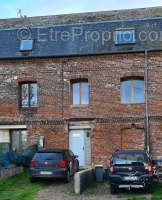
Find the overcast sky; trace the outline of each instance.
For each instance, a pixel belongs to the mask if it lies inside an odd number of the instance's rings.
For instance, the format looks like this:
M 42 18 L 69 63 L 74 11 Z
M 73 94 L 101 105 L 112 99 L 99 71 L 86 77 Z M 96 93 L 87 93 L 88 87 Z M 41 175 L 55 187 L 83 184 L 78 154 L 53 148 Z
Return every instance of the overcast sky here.
M 11 18 L 18 17 L 17 13 L 19 9 L 21 9 L 23 15 L 27 15 L 28 17 L 33 16 L 53 15 L 60 14 L 78 13 L 83 12 L 101 11 L 108 10 L 124 9 L 149 7 L 162 6 L 162 0 L 0 0 L 0 18 Z

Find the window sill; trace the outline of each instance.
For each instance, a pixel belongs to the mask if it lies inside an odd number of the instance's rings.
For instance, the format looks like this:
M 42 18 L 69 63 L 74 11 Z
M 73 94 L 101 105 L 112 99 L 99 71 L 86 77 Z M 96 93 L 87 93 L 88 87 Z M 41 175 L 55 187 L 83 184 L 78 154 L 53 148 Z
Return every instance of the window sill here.
M 23 112 L 37 112 L 38 107 L 20 107 L 19 110 Z
M 145 104 L 145 102 L 133 103 L 123 103 L 121 102 L 122 105 L 134 105 Z
M 71 104 L 73 105 L 70 105 L 70 107 L 75 108 L 79 107 L 77 108 L 81 108 L 84 107 L 82 108 L 87 107 L 90 105 L 88 104 Z
M 135 42 L 131 42 L 133 43 L 128 42 L 130 43 L 115 43 L 115 46 L 123 46 L 130 45 L 128 46 L 132 45 L 135 45 L 137 43 Z

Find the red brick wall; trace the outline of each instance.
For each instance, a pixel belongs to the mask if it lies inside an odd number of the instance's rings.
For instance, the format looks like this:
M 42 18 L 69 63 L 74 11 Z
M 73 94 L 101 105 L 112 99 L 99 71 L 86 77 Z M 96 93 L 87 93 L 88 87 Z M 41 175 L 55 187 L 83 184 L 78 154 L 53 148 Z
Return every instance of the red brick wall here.
M 28 128 L 28 145 L 32 145 L 34 143 L 39 143 L 39 138 L 40 136 L 44 136 L 45 138 L 44 143 L 44 147 L 47 148 L 68 148 L 69 139 L 68 137 L 67 126 L 66 124 L 52 125 L 46 125 L 36 124 L 38 125 L 33 124 L 31 127 L 31 124 Z
M 34 121 L 47 120 L 52 120 L 78 118 L 104 118 L 112 120 L 112 122 L 98 123 L 92 122 L 91 142 L 92 154 L 92 164 L 100 162 L 106 163 L 114 150 L 121 147 L 121 133 L 125 129 L 130 129 L 129 135 L 127 131 L 127 141 L 131 143 L 127 145 L 125 140 L 124 142 L 126 147 L 140 148 L 144 145 L 144 141 L 140 142 L 143 136 L 138 137 L 140 132 L 145 132 L 144 120 L 145 112 L 145 103 L 135 104 L 121 104 L 120 99 L 121 88 L 120 79 L 126 76 L 144 76 L 144 53 L 120 54 L 76 57 L 56 58 L 45 58 L 13 60 L 0 60 L 0 89 L 1 93 L 0 98 L 0 124 L 11 123 L 9 124 L 21 122 L 26 124 L 25 120 L 33 121 L 28 123 L 29 144 L 36 142 L 34 135 L 45 135 L 45 146 L 48 147 L 68 147 L 68 131 L 66 121 L 64 121 L 65 124 L 57 125 L 53 124 L 48 126 L 37 124 Z M 162 119 L 152 120 L 153 116 L 162 116 L 162 91 L 161 93 L 162 73 L 161 66 L 162 56 L 161 52 L 149 53 L 148 63 L 149 69 L 148 77 L 149 99 L 150 131 L 151 137 L 151 150 L 154 157 L 162 156 L 161 134 L 162 128 L 161 129 Z M 38 108 L 34 109 L 24 110 L 20 108 L 18 98 L 19 94 L 18 90 L 19 82 L 24 81 L 34 81 L 38 82 Z M 89 105 L 85 105 L 77 106 L 71 105 L 70 88 L 70 80 L 79 78 L 87 78 L 89 83 Z M 134 128 L 131 128 L 132 124 L 136 124 Z M 120 120 L 115 121 L 116 118 L 120 118 Z M 130 135 L 133 129 L 134 134 Z

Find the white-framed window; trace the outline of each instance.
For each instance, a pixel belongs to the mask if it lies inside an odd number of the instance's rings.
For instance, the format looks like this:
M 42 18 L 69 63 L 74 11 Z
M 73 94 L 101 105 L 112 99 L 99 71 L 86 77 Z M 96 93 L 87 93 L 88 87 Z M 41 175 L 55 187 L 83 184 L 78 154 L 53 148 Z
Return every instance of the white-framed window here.
M 33 46 L 34 40 L 30 39 L 31 40 L 21 40 L 20 47 L 20 51 L 24 52 L 27 51 L 32 51 L 33 50 Z
M 37 83 L 31 82 L 24 82 L 20 84 L 20 88 L 21 92 L 20 90 L 21 95 L 20 96 L 20 101 L 21 107 L 25 108 L 26 107 L 37 107 Z
M 129 29 L 125 30 L 116 30 L 115 33 L 115 43 L 116 45 L 127 44 L 131 44 L 135 43 L 135 30 L 133 29 Z

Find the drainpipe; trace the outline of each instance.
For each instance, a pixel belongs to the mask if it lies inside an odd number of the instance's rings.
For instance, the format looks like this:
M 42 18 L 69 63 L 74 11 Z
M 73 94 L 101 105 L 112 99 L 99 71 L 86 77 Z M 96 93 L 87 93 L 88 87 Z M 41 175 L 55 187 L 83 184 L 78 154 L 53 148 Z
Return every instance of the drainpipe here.
M 61 65 L 62 69 L 61 67 L 61 78 L 62 80 L 61 79 L 62 83 L 62 119 L 64 119 L 64 69 L 65 61 L 63 61 Z
M 148 52 L 149 51 L 145 50 L 145 119 L 146 135 L 146 146 L 145 148 L 149 154 L 150 151 L 150 145 L 149 130 L 149 124 L 148 109 Z

